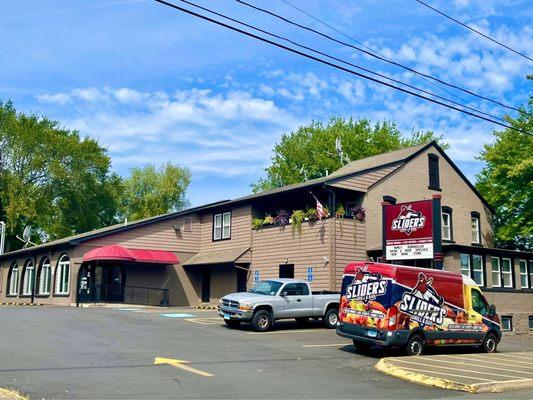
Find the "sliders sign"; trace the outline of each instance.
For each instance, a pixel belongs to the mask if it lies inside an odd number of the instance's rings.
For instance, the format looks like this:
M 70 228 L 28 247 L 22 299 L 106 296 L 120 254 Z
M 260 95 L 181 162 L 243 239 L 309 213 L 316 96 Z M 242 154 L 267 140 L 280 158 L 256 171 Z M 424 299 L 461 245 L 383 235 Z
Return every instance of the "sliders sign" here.
M 390 205 L 385 205 L 385 228 L 386 250 L 386 260 L 393 260 L 426 259 L 433 258 L 432 200 L 423 200 L 414 202 Z

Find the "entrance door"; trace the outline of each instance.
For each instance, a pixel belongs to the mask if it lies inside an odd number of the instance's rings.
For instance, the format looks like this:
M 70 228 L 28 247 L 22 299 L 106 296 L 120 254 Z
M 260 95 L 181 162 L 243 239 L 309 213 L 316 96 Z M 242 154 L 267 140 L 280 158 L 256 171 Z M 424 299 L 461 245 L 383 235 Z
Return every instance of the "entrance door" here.
M 124 295 L 125 275 L 122 266 L 114 265 L 106 265 L 100 266 L 100 265 L 95 268 L 94 279 L 94 301 L 99 302 L 124 302 Z
M 248 270 L 241 266 L 236 266 L 237 276 L 237 292 L 246 292 L 247 290 Z
M 92 286 L 93 284 L 91 274 L 91 266 L 85 265 L 80 268 L 78 275 L 78 295 L 77 302 L 82 303 L 92 302 L 94 300 L 92 299 L 93 293 Z
M 202 302 L 204 303 L 208 303 L 210 302 L 210 298 L 211 276 L 211 268 L 207 267 L 203 269 L 202 274 Z

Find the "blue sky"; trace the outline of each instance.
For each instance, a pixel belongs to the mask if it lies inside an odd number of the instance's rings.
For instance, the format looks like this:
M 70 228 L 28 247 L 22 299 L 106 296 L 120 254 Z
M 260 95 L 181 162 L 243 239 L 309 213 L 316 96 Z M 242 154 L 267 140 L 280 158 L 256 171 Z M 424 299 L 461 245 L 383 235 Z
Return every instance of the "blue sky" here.
M 18 110 L 46 115 L 97 139 L 110 150 L 114 169 L 124 176 L 132 166 L 170 161 L 190 168 L 194 177 L 187 195 L 193 205 L 247 194 L 268 164 L 272 147 L 281 135 L 313 120 L 326 120 L 333 115 L 395 120 L 402 131 L 433 130 L 451 144 L 450 155 L 471 180 L 482 166 L 475 158 L 483 144 L 492 140 L 493 125 L 422 101 L 304 59 L 188 16 L 149 0 L 114 1 L 88 0 L 69 1 L 63 0 L 3 0 L 0 18 L 0 53 L 4 55 L 0 68 L 0 100 L 12 99 Z M 532 63 L 471 33 L 423 7 L 414 0 L 360 1 L 290 1 L 390 58 L 487 96 L 515 105 L 524 104 L 531 89 L 524 76 L 532 71 Z M 533 55 L 532 2 L 516 0 L 453 1 L 431 0 L 432 4 L 520 51 Z M 198 3 L 361 65 L 448 96 L 408 73 L 260 14 L 231 0 L 206 1 Z M 335 36 L 339 35 L 298 12 L 280 0 L 265 2 L 248 0 Z M 502 116 L 506 110 L 456 92 L 473 106 Z

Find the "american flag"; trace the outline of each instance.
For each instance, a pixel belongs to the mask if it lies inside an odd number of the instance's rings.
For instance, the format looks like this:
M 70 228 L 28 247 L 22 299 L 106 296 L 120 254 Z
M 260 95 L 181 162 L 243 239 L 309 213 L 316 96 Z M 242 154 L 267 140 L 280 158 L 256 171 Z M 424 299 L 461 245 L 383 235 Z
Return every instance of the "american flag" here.
M 328 211 L 327 211 L 317 198 L 315 196 L 316 202 L 316 208 L 319 219 L 321 219 L 324 217 L 328 217 L 329 215 Z

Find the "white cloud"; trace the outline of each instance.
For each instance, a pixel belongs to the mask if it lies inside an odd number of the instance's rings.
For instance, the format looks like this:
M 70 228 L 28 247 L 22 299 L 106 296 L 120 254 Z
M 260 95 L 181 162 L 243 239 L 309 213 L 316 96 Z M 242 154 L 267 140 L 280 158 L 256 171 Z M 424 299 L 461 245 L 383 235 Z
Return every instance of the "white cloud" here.
M 36 96 L 37 100 L 42 103 L 46 103 L 57 104 L 63 105 L 69 102 L 71 98 L 71 96 L 65 93 L 59 93 L 55 94 L 41 94 Z

